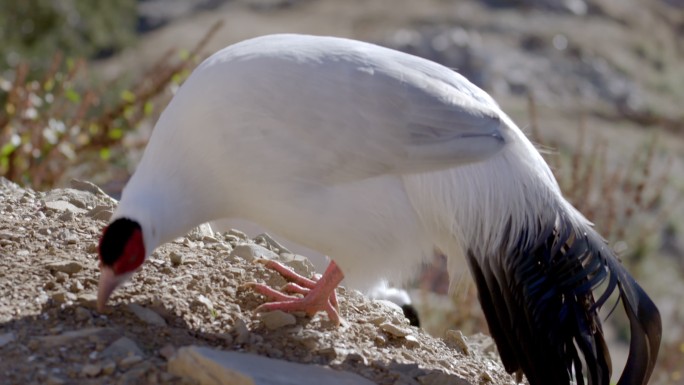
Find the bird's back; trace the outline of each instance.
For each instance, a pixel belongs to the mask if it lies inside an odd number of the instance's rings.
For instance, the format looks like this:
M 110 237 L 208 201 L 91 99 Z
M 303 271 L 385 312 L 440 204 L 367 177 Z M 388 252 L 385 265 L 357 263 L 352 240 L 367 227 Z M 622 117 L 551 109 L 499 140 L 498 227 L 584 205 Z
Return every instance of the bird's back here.
M 377 274 L 411 271 L 423 255 L 432 251 L 432 245 L 405 191 L 402 175 L 449 168 L 485 159 L 498 152 L 514 134 L 492 98 L 456 73 L 424 59 L 369 44 L 344 39 L 294 35 L 278 35 L 249 40 L 229 47 L 207 59 L 188 79 L 160 118 L 141 163 L 123 196 L 124 202 L 145 188 L 147 196 L 154 197 L 156 206 L 169 207 L 163 200 L 178 202 L 194 201 L 184 212 L 185 221 L 179 226 L 166 218 L 158 225 L 161 243 L 178 234 L 180 226 L 227 217 L 239 217 L 254 221 L 302 244 L 337 258 L 350 280 L 364 282 Z M 392 257 L 396 268 L 387 270 L 384 258 L 368 259 L 368 254 Z

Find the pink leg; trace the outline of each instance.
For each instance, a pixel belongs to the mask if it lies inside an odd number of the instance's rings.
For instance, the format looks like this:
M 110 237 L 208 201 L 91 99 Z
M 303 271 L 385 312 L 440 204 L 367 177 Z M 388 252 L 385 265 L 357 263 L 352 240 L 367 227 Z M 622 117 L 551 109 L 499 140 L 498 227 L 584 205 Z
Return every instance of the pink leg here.
M 280 291 L 287 293 L 293 293 L 305 295 L 309 293 L 311 289 L 304 287 L 301 286 L 293 282 L 288 282 L 285 286 L 281 287 Z
M 288 291 L 303 294 L 303 298 L 287 295 L 262 284 L 253 283 L 248 285 L 258 292 L 271 298 L 276 301 L 263 304 L 256 309 L 257 312 L 279 310 L 287 312 L 304 312 L 311 316 L 320 311 L 325 311 L 331 321 L 339 326 L 340 320 L 335 293 L 335 289 L 343 279 L 344 275 L 334 261 L 330 263 L 324 274 L 316 281 L 301 276 L 278 262 L 272 261 L 261 262 L 275 270 L 285 278 L 296 283 L 287 285 L 283 288 Z
M 291 282 L 297 283 L 299 285 L 310 289 L 316 286 L 316 281 L 305 277 L 295 272 L 288 267 L 276 261 L 267 259 L 259 259 L 255 261 L 264 265 L 268 268 L 274 270 L 279 273 L 282 277 Z
M 273 260 L 265 259 L 259 259 L 255 261 L 263 264 L 267 267 L 277 272 L 287 280 L 300 287 L 296 289 L 288 284 L 281 288 L 282 291 L 305 295 L 310 291 L 304 289 L 312 289 L 316 286 L 317 282 L 320 278 L 320 275 L 316 275 L 315 280 L 304 277 L 283 264 Z M 334 290 L 331 295 L 330 300 L 334 308 L 339 312 L 339 307 L 337 297 Z M 264 292 L 260 292 L 263 294 L 280 301 L 279 297 L 269 295 Z M 331 266 L 335 262 L 331 261 Z

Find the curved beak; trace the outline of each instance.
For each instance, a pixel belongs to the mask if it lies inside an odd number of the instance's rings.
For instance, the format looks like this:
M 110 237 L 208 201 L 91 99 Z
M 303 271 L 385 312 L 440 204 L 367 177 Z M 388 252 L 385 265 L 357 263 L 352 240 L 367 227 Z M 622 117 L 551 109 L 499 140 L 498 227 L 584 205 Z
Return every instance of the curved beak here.
M 101 273 L 98 287 L 97 308 L 99 312 L 103 312 L 107 301 L 116 288 L 122 283 L 129 278 L 129 274 L 117 276 L 110 267 L 101 266 Z

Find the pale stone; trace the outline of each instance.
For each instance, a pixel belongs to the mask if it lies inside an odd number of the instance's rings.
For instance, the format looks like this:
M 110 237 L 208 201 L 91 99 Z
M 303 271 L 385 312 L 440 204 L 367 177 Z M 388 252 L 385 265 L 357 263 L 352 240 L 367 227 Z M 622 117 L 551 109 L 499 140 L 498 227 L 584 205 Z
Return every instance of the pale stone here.
M 356 374 L 332 369 L 322 366 L 301 364 L 250 354 L 215 350 L 203 347 L 190 346 L 179 349 L 178 353 L 168 362 L 168 369 L 171 373 L 193 379 L 201 385 L 323 385 L 372 385 L 372 382 Z
M 14 333 L 10 332 L 10 333 L 1 334 L 0 337 L 0 347 L 2 347 L 15 340 L 16 337 Z
M 80 272 L 83 268 L 82 264 L 78 262 L 74 261 L 56 261 L 46 265 L 46 268 L 52 271 L 61 272 L 71 275 Z
M 294 325 L 296 324 L 296 318 L 291 314 L 284 312 L 280 310 L 273 311 L 260 314 L 260 319 L 269 330 L 275 330 L 285 326 Z
M 252 261 L 255 259 L 267 259 L 272 260 L 277 258 L 278 255 L 264 247 L 255 244 L 247 243 L 243 243 L 235 246 L 235 247 L 231 253 L 231 258 L 239 257 L 240 258 L 247 261 Z
M 384 323 L 380 325 L 381 329 L 391 335 L 397 337 L 406 337 L 406 336 L 411 334 L 411 329 L 405 328 L 395 325 L 391 323 Z
M 100 353 L 100 357 L 112 358 L 116 359 L 117 358 L 124 357 L 132 355 L 143 357 L 145 355 L 135 342 L 126 337 L 121 337 Z
M 166 326 L 167 324 L 163 317 L 162 317 L 157 313 L 150 309 L 146 308 L 134 303 L 131 303 L 127 305 L 128 310 L 135 314 L 139 319 L 151 325 L 160 326 Z
M 466 337 L 462 333 L 461 331 L 457 330 L 447 330 L 445 337 L 445 341 L 448 346 L 454 347 L 461 351 L 465 356 L 469 355 L 469 349 L 466 341 Z

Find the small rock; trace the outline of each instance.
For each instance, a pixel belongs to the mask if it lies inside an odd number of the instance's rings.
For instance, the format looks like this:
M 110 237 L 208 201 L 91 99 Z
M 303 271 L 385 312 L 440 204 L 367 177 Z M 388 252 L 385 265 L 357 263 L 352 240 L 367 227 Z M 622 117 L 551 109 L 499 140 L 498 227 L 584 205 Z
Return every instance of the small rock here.
M 108 360 L 103 363 L 102 368 L 102 374 L 107 375 L 111 375 L 116 369 L 116 364 L 114 361 Z
M 58 272 L 62 272 L 67 274 L 72 275 L 81 271 L 83 267 L 79 262 L 73 261 L 55 261 L 57 262 L 50 263 L 45 267 L 52 271 Z
M 389 323 L 385 322 L 387 323 L 382 323 L 380 326 L 381 329 L 391 335 L 397 337 L 406 337 L 406 336 L 411 334 L 411 330 L 407 328 L 403 328 L 399 326 Z
M 159 355 L 167 360 L 169 360 L 176 352 L 176 350 L 174 346 L 170 344 L 165 344 L 159 351 Z
M 258 234 L 254 239 L 255 242 L 262 242 L 270 247 L 270 249 L 276 251 L 280 254 L 286 253 L 287 254 L 292 254 L 290 251 L 277 241 L 268 234 L 267 233 Z
M 281 261 L 286 265 L 290 267 L 297 273 L 303 276 L 311 276 L 315 272 L 315 268 L 308 258 L 304 256 L 296 254 L 288 253 L 281 253 L 279 256 Z
M 188 238 L 183 238 L 183 240 L 182 244 L 189 248 L 194 249 L 194 248 L 203 247 L 203 243 L 201 242 L 197 243 L 192 241 Z
M 470 385 L 470 382 L 462 378 L 455 375 L 449 374 L 439 371 L 435 370 L 423 375 L 417 377 L 418 382 L 422 385 Z
M 108 221 L 113 213 L 113 210 L 109 206 L 103 205 L 99 205 L 86 213 L 86 216 L 90 217 L 97 220 Z
M 131 303 L 127 305 L 128 310 L 135 314 L 139 319 L 151 325 L 160 326 L 166 326 L 167 324 L 164 318 L 154 311 L 134 303 Z
M 119 361 L 119 365 L 122 369 L 126 369 L 144 360 L 143 359 L 143 358 L 139 356 L 135 355 L 125 357 Z
M 0 240 L 17 240 L 21 238 L 22 237 L 18 234 L 13 233 L 5 231 L 0 231 Z
M 232 246 L 233 246 L 243 241 L 243 240 L 235 236 L 227 234 L 225 234 L 224 239 Z
M 170 383 L 176 376 L 168 372 L 162 372 L 160 373 L 159 374 L 159 379 L 162 384 Z
M 78 298 L 73 293 L 67 292 L 57 292 L 52 295 L 52 300 L 59 304 L 62 304 L 66 303 L 70 301 L 74 301 Z
M 141 357 L 145 356 L 142 351 L 135 342 L 126 337 L 121 337 L 101 352 L 100 356 L 102 357 L 115 359 L 132 355 L 136 355 Z
M 174 266 L 178 266 L 182 264 L 183 262 L 183 254 L 180 253 L 176 251 L 172 251 L 169 255 L 170 260 L 171 262 Z
M 45 201 L 45 207 L 53 211 L 60 212 L 70 211 L 73 214 L 82 214 L 86 212 L 86 210 L 79 208 L 72 204 L 68 202 L 61 200 L 54 201 Z
M 77 293 L 83 290 L 84 288 L 81 282 L 77 280 L 74 280 L 69 286 L 69 291 L 72 293 Z
M 72 189 L 88 192 L 97 195 L 104 196 L 108 195 L 102 191 L 98 186 L 91 182 L 74 179 L 70 180 L 70 185 Z
M 250 332 L 246 324 L 242 319 L 238 318 L 235 322 L 233 329 L 236 334 L 235 343 L 238 344 L 243 344 L 249 341 Z
M 129 369 L 122 374 L 118 379 L 118 384 L 141 384 L 146 383 L 150 385 L 154 385 L 144 380 L 147 374 L 151 373 L 153 367 L 151 363 L 147 362 L 142 362 Z
M 406 319 L 404 312 L 401 306 L 391 300 L 385 299 L 377 299 L 373 301 L 379 305 L 387 309 L 393 313 L 393 319 L 398 315 L 400 315 L 400 322 L 404 322 Z M 385 293 L 381 293 L 381 295 L 388 295 Z
M 466 356 L 470 354 L 468 346 L 466 340 L 466 338 L 460 330 L 447 330 L 445 337 L 445 343 L 449 346 L 457 349 L 462 352 Z
M 45 204 L 63 201 L 63 202 L 67 202 L 80 210 L 84 213 L 89 206 L 94 207 L 101 199 L 88 192 L 78 190 L 71 188 L 65 188 L 61 189 L 55 189 L 47 192 L 44 197 Z M 110 197 L 107 201 L 115 202 Z M 108 198 L 106 195 L 102 197 Z M 74 211 L 76 213 L 80 212 Z
M 78 330 L 65 332 L 59 335 L 38 337 L 36 340 L 40 341 L 40 347 L 48 349 L 57 346 L 63 346 L 73 342 L 76 339 L 88 337 L 95 335 L 105 334 L 111 330 L 107 328 L 86 328 Z
M 316 350 L 316 353 L 322 356 L 324 356 L 331 359 L 337 358 L 341 352 L 337 349 L 335 347 L 329 346 L 328 347 L 324 347 Z
M 92 293 L 80 293 L 77 297 L 77 302 L 82 306 L 92 309 L 96 307 L 97 299 L 97 298 L 96 294 Z
M 73 212 L 70 210 L 66 210 L 60 215 L 59 215 L 58 219 L 63 222 L 68 222 L 72 221 L 75 217 Z
M 360 354 L 355 352 L 351 352 L 346 356 L 345 361 L 348 362 L 356 363 L 360 363 L 365 366 L 369 365 L 368 364 L 368 361 L 366 357 Z
M 493 378 L 490 373 L 486 372 L 488 371 L 483 371 L 480 375 L 480 383 L 488 383 L 493 382 Z
M 238 257 L 246 261 L 250 262 L 256 259 L 276 259 L 278 255 L 264 247 L 255 244 L 247 243 L 243 243 L 235 246 L 233 250 L 230 255 L 231 259 L 232 258 Z
M 34 352 L 38 350 L 38 349 L 42 347 L 42 344 L 40 340 L 36 339 L 32 339 L 26 345 L 30 351 Z
M 93 194 L 98 195 L 107 196 L 95 183 L 84 180 L 73 179 L 69 181 L 69 185 L 75 190 L 85 191 Z
M 203 305 L 210 311 L 212 311 L 214 308 L 212 301 L 203 295 L 201 293 L 196 300 Z
M 359 385 L 373 385 L 371 381 L 353 373 L 335 370 L 320 366 L 295 363 L 283 360 L 268 358 L 252 354 L 214 350 L 208 348 L 192 346 L 181 348 L 173 359 L 168 362 L 168 372 L 181 376 L 193 379 L 203 385 L 243 385 L 263 384 L 334 385 L 352 384 Z
M 89 242 L 86 248 L 86 252 L 93 254 L 98 253 L 99 249 L 99 247 L 98 243 L 94 242 Z
M 91 318 L 91 314 L 90 311 L 80 306 L 75 309 L 75 319 L 78 321 L 83 321 L 87 320 Z
M 245 269 L 233 266 L 226 268 L 226 271 L 236 278 L 239 278 L 237 279 L 244 277 L 246 273 Z
M 62 385 L 66 382 L 65 381 L 58 377 L 54 375 L 51 375 L 46 378 L 46 385 Z
M 100 365 L 94 364 L 87 364 L 83 366 L 81 370 L 81 374 L 87 377 L 94 377 L 101 373 L 102 368 Z
M 13 332 L 8 332 L 10 333 L 0 334 L 0 347 L 2 347 L 15 340 L 16 336 Z
M 188 233 L 187 237 L 194 241 L 201 241 L 205 237 L 213 237 L 214 233 L 211 227 L 207 222 L 193 229 Z
M 46 235 L 46 236 L 51 234 L 53 232 L 47 227 L 40 227 L 37 231 L 38 233 L 42 235 Z M 2 238 L 0 233 L 0 239 Z
M 69 277 L 69 275 L 63 272 L 57 272 L 53 275 L 55 276 L 55 281 L 58 283 L 62 283 L 66 281 Z
M 383 346 L 387 344 L 388 340 L 387 336 L 383 334 L 377 334 L 374 339 L 375 344 L 379 346 Z
M 260 314 L 260 319 L 269 330 L 275 330 L 285 326 L 294 325 L 296 324 L 296 318 L 291 314 L 284 312 L 280 310 L 275 311 L 267 312 Z
M 229 236 L 232 236 L 245 241 L 249 240 L 249 237 L 243 232 L 239 230 L 235 229 L 230 229 L 228 233 Z
M 16 252 L 16 256 L 21 257 L 29 256 L 30 254 L 31 253 L 27 250 L 20 250 Z
M 406 342 L 406 346 L 412 348 L 418 347 L 420 344 L 417 338 L 413 335 L 406 335 L 408 336 L 404 337 Z

